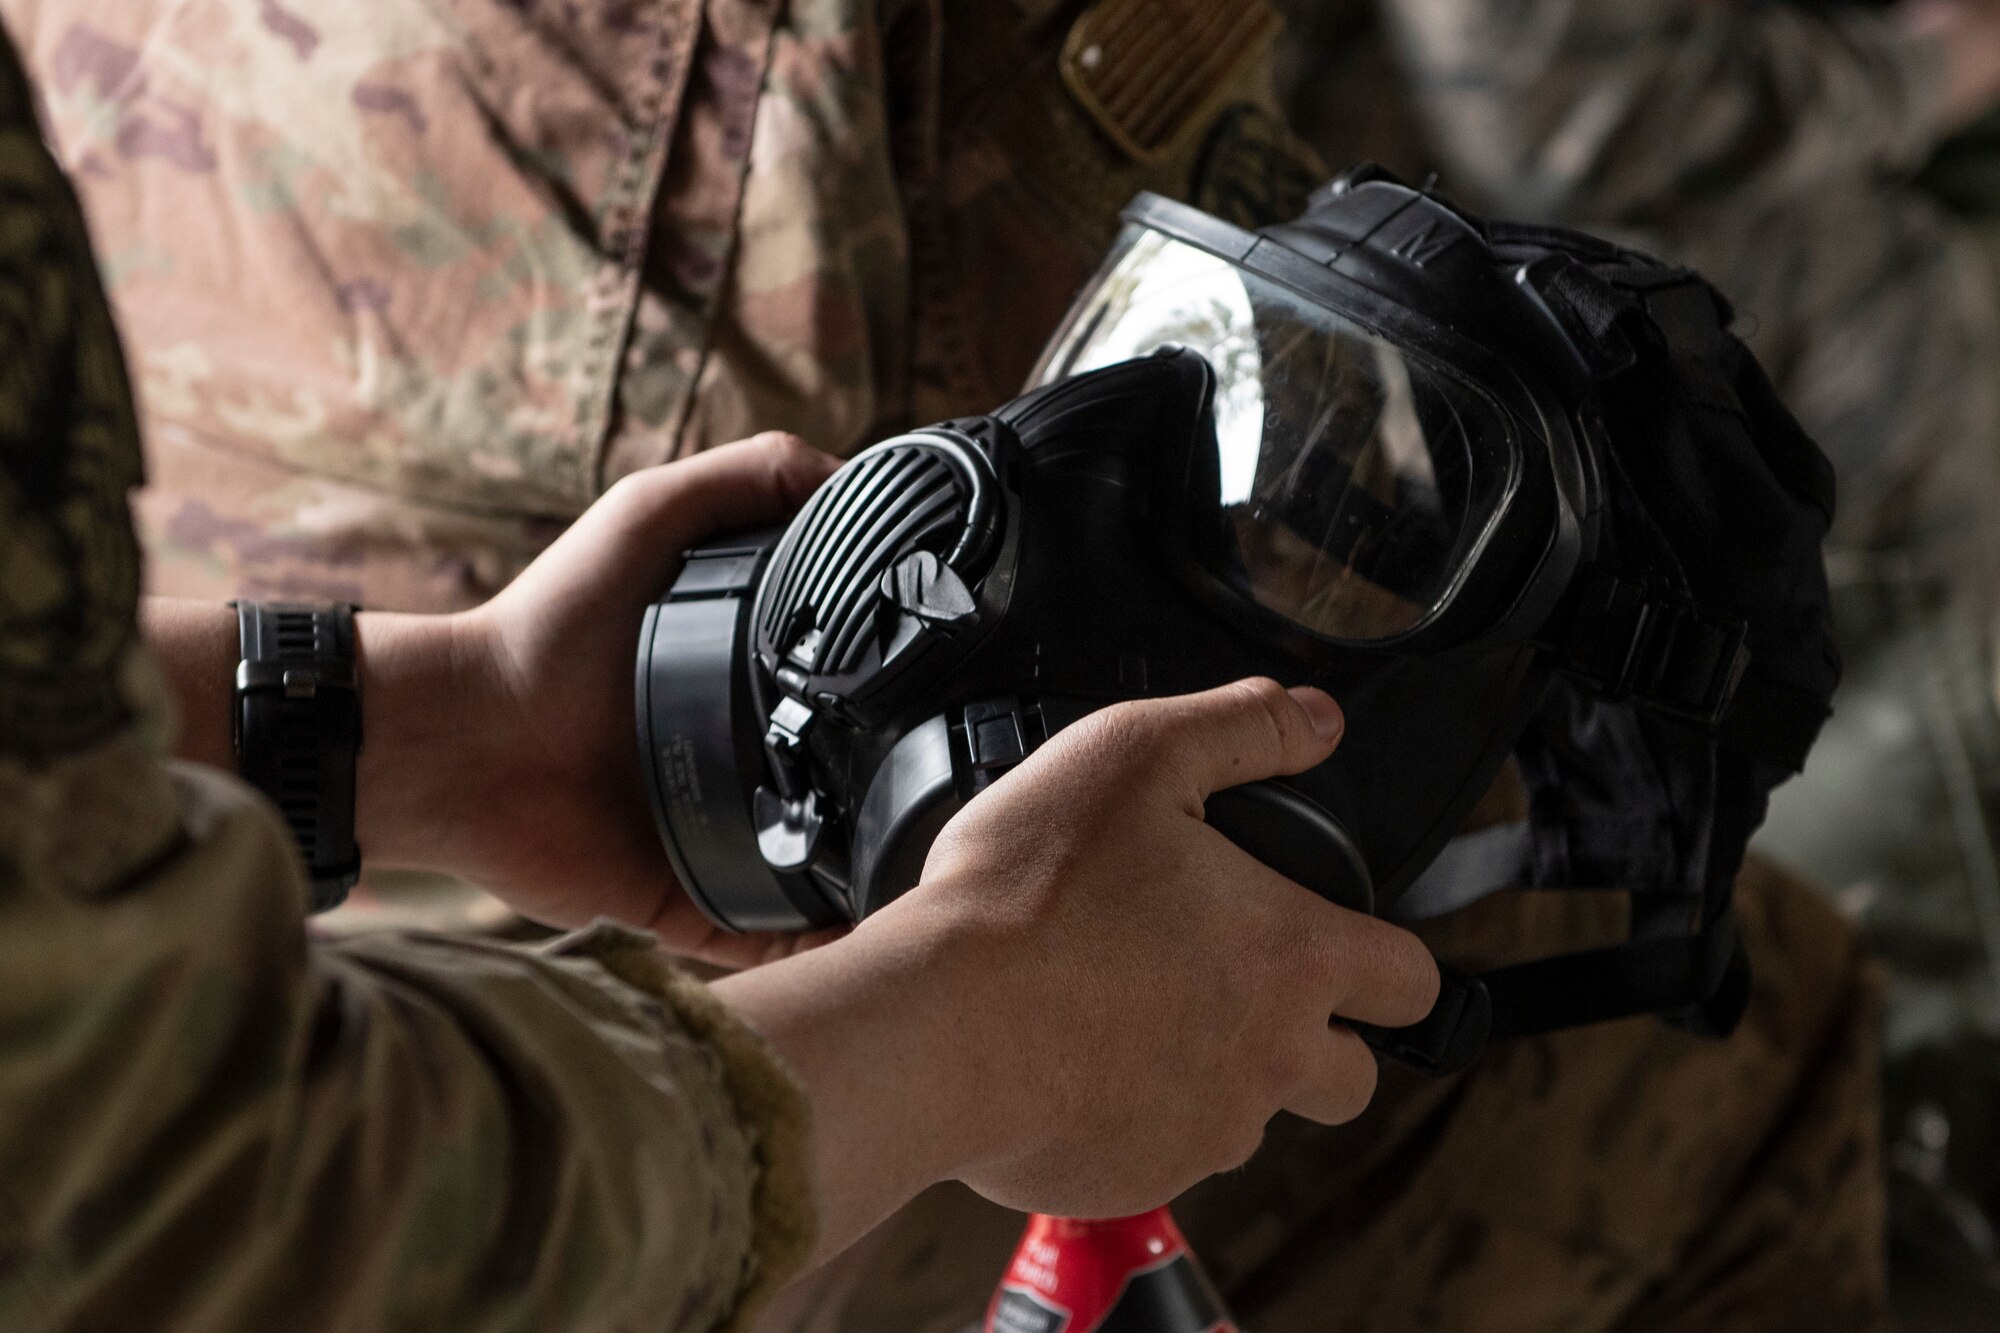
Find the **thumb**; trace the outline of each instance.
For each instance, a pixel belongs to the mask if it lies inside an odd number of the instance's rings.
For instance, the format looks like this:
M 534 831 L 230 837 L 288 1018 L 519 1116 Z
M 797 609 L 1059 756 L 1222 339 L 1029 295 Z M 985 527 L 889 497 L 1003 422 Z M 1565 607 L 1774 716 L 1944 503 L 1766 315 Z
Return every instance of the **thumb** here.
M 553 545 L 541 565 L 576 573 L 579 568 L 615 571 L 618 587 L 643 587 L 649 596 L 666 584 L 686 548 L 711 538 L 789 518 L 840 462 L 811 448 L 795 436 L 770 431 L 751 439 L 709 450 L 687 459 L 637 471 L 620 480 Z
M 730 531 L 788 518 L 839 465 L 841 461 L 808 446 L 796 436 L 780 432 L 770 432 L 710 450 L 678 462 L 634 474 L 624 482 L 631 487 L 629 521 L 643 530 L 650 546 L 678 553 L 681 548 Z
M 1156 729 L 1167 768 L 1187 784 L 1187 797 L 1194 806 L 1218 790 L 1261 779 L 1302 772 L 1323 762 L 1333 751 L 1344 728 L 1344 718 L 1333 698 L 1310 686 L 1288 690 L 1269 678 L 1251 678 L 1199 693 L 1136 704 L 1138 725 Z

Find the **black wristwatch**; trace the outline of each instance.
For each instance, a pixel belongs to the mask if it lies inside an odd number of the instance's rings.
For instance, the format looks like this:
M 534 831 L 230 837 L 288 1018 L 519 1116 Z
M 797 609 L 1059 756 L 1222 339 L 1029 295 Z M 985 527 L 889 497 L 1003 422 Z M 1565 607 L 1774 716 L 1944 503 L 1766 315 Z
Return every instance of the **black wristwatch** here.
M 241 651 L 234 689 L 233 741 L 240 774 L 272 799 L 291 826 L 309 870 L 314 913 L 338 906 L 358 877 L 361 857 L 355 839 L 356 766 L 362 735 L 353 606 L 239 602 L 234 604 L 238 613 Z

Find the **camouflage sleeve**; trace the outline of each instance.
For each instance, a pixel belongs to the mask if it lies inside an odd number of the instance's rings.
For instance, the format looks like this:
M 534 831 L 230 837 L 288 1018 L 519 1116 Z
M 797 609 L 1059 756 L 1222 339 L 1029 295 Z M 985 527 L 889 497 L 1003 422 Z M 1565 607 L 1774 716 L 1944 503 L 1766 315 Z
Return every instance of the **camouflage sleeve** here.
M 758 1042 L 697 984 L 672 972 L 641 936 L 605 926 L 541 952 L 440 937 L 371 936 L 334 946 L 304 933 L 297 857 L 272 813 L 230 778 L 182 767 L 164 785 L 132 781 L 149 759 L 130 746 L 67 762 L 61 792 L 0 759 L 0 807 L 44 816 L 40 860 L 0 815 L 0 859 L 15 876 L 0 898 L 0 1327 L 257 1327 L 298 1329 L 732 1327 L 801 1261 L 811 1241 L 801 1097 Z M 171 852 L 108 896 L 76 891 L 70 850 L 150 787 L 185 833 Z
M 1937 142 L 1941 59 L 1933 45 L 1900 35 L 1880 11 L 1857 6 L 1710 0 L 1385 0 L 1397 46 L 1403 56 L 1420 110 L 1455 189 L 1482 194 L 1490 205 L 1529 216 L 1572 221 L 1651 223 L 1667 210 L 1751 192 L 1785 195 L 1833 175 L 1914 168 Z
M 137 638 L 138 557 L 126 501 L 141 472 L 131 396 L 73 197 L 37 137 L 24 79 L 0 38 L 0 979 L 0 1328 L 569 1329 L 741 1327 L 763 1294 L 799 1264 L 813 1241 L 803 1096 L 762 1045 L 700 986 L 670 970 L 644 936 L 600 927 L 539 952 L 442 938 L 381 936 L 334 945 L 307 933 L 298 853 L 271 807 L 230 776 L 165 762 L 165 689 Z

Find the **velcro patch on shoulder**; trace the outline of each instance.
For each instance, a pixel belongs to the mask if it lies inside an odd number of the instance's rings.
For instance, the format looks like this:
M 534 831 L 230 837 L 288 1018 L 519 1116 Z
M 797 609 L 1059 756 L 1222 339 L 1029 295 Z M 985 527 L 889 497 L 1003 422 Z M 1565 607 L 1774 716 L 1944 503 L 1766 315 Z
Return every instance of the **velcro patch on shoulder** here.
M 1075 20 L 1064 42 L 1059 66 L 1065 84 L 1084 110 L 1119 147 L 1141 163 L 1154 164 L 1165 158 L 1248 65 L 1259 59 L 1284 22 L 1266 0 L 1096 0 Z

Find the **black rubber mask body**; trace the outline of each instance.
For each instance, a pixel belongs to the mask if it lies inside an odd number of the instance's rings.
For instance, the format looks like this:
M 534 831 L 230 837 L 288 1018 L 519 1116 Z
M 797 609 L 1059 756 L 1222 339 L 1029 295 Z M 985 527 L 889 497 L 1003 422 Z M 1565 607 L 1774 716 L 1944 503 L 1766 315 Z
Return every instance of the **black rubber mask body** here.
M 1348 726 L 1338 754 L 1312 772 L 1216 794 L 1209 820 L 1267 864 L 1332 900 L 1363 911 L 1383 911 L 1434 855 L 1490 782 L 1539 697 L 1547 671 L 1523 632 L 1491 634 L 1440 652 L 1347 648 L 1247 625 L 1226 588 L 1194 571 L 1184 524 L 1186 475 L 1213 460 L 1212 373 L 1203 358 L 1173 349 L 1038 389 L 988 417 L 956 421 L 876 445 L 838 472 L 781 537 L 695 552 L 674 593 L 648 616 L 640 657 L 640 714 L 661 830 L 685 885 L 714 920 L 735 929 L 796 929 L 863 917 L 915 884 L 932 839 L 952 813 L 1064 725 L 1114 700 L 1191 692 L 1254 675 L 1321 687 L 1341 700 Z
M 1571 233 L 1485 222 L 1367 170 L 1322 189 L 1299 220 L 1253 233 L 1150 195 L 1126 209 L 1126 228 L 1046 349 L 1033 390 L 1001 409 L 882 441 L 843 466 L 786 529 L 698 549 L 643 626 L 637 681 L 642 770 L 680 881 L 712 920 L 733 929 L 801 929 L 861 918 L 911 887 L 944 821 L 1063 726 L 1113 701 L 1196 691 L 1254 675 L 1327 689 L 1348 719 L 1336 754 L 1312 772 L 1214 794 L 1209 821 L 1264 863 L 1335 902 L 1388 916 L 1443 911 L 1501 883 L 1629 893 L 1632 929 L 1626 942 L 1454 978 L 1421 1030 L 1370 1038 L 1422 1068 L 1460 1068 L 1483 1040 L 1655 1012 L 1701 1032 L 1728 1032 L 1748 992 L 1729 889 L 1769 789 L 1803 762 L 1839 671 L 1826 634 L 1820 546 L 1830 510 L 1830 471 L 1729 329 L 1728 304 L 1696 276 Z M 1519 758 L 1530 810 L 1511 854 L 1475 839 L 1437 857 L 1511 751 Z

